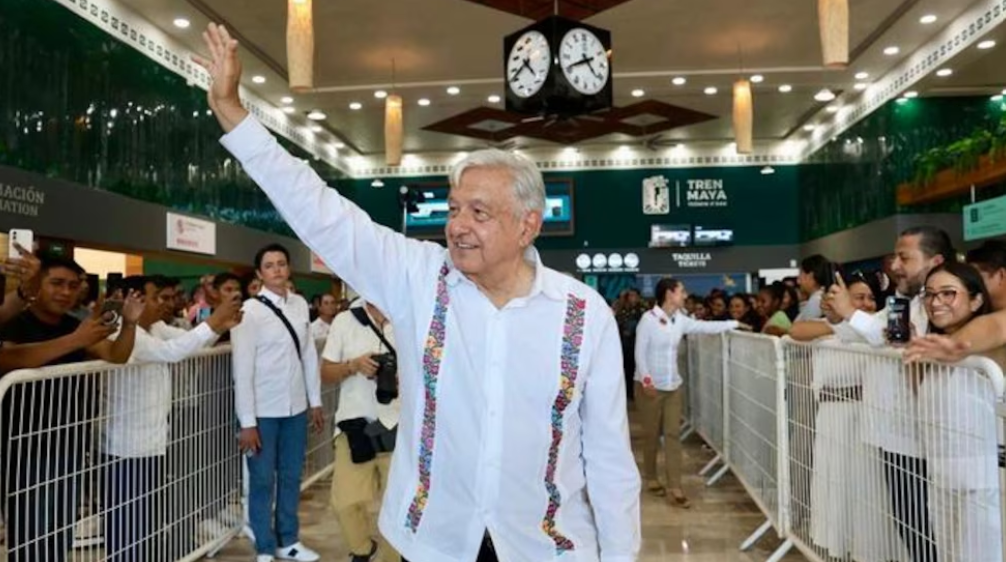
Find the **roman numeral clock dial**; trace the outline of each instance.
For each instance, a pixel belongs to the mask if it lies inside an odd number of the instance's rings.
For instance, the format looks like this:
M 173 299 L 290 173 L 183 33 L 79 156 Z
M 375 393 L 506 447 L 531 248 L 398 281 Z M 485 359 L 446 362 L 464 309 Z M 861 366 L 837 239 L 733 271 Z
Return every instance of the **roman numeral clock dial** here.
M 599 93 L 606 85 L 609 79 L 609 67 L 607 51 L 599 38 L 589 30 L 582 28 L 574 28 L 566 33 L 561 42 L 559 50 L 559 57 L 563 72 L 570 85 L 578 92 L 585 95 L 593 95 Z
M 517 95 L 522 98 L 528 98 L 537 93 L 543 86 L 548 75 L 551 62 L 551 51 L 545 35 L 537 31 L 528 31 L 519 38 L 512 48 L 507 60 L 506 70 L 508 87 Z

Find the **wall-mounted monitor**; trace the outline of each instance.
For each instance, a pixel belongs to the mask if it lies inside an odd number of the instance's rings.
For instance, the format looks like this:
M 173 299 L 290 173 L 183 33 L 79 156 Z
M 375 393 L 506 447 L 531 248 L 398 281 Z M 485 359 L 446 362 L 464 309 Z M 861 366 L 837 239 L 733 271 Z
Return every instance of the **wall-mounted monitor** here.
M 443 238 L 449 210 L 448 203 L 449 184 L 445 182 L 408 185 L 408 187 L 421 192 L 423 201 L 416 203 L 418 211 L 409 213 L 406 218 L 406 235 L 422 238 Z M 572 179 L 551 179 L 545 181 L 546 193 L 546 201 L 543 216 L 542 236 L 571 236 L 574 232 L 574 199 Z
M 712 228 L 696 226 L 694 230 L 694 245 L 706 247 L 717 246 L 728 246 L 734 244 L 734 233 L 732 229 Z
M 692 245 L 692 229 L 691 225 L 671 225 L 655 224 L 651 226 L 651 234 L 649 243 L 649 247 L 654 248 L 672 248 L 687 247 Z

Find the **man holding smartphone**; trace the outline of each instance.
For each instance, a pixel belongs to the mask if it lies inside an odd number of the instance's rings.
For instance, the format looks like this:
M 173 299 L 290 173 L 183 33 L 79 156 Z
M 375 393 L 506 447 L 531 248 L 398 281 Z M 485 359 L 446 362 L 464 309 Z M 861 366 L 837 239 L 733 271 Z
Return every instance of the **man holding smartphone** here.
M 900 368 L 881 363 L 864 379 L 863 400 L 867 426 L 872 429 L 865 437 L 866 442 L 881 449 L 885 473 L 898 531 L 914 562 L 929 562 L 937 559 L 930 524 L 927 487 L 928 471 L 923 453 L 916 406 L 916 395 L 909 377 L 904 376 Z M 896 244 L 892 271 L 897 290 L 896 297 L 908 300 L 897 304 L 903 309 L 897 313 L 907 315 L 914 335 L 925 335 L 928 329 L 928 320 L 921 296 L 921 290 L 930 271 L 941 264 L 955 260 L 955 254 L 948 233 L 933 227 L 923 226 L 909 229 L 901 233 Z M 865 342 L 877 347 L 888 346 L 890 310 L 886 309 L 872 315 L 856 309 L 840 275 L 838 281 L 828 292 L 829 305 L 842 322 L 833 326 L 835 334 L 844 341 Z

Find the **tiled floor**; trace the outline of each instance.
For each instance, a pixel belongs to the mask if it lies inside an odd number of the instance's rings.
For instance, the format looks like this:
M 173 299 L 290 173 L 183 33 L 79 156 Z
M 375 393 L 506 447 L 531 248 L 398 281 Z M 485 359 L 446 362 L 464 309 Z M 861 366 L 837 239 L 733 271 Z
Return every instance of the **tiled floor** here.
M 640 562 L 763 562 L 781 542 L 770 532 L 752 551 L 741 553 L 738 547 L 746 537 L 763 523 L 764 518 L 736 480 L 729 474 L 712 488 L 707 488 L 696 474 L 713 455 L 701 445 L 701 441 L 694 437 L 689 439 L 684 448 L 686 490 L 692 500 L 692 509 L 685 510 L 670 506 L 665 500 L 645 493 L 642 502 L 643 544 Z M 305 543 L 320 552 L 324 561 L 347 561 L 348 557 L 340 538 L 339 528 L 327 505 L 329 481 L 311 488 L 303 497 L 301 506 L 302 538 Z M 254 560 L 253 551 L 249 542 L 242 538 L 232 542 L 217 557 L 218 562 L 246 562 Z M 795 551 L 783 559 L 787 562 L 801 562 L 806 559 Z M 638 450 L 637 431 L 633 426 L 634 443 Z

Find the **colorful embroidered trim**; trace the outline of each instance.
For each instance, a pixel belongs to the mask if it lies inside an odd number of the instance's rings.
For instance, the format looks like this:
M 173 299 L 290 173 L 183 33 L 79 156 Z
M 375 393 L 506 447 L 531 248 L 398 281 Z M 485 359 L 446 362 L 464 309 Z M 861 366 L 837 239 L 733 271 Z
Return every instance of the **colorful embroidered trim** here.
M 431 484 L 431 474 L 436 424 L 436 388 L 446 336 L 446 317 L 449 301 L 446 278 L 449 272 L 447 264 L 441 268 L 438 280 L 436 301 L 426 343 L 423 360 L 423 373 L 425 402 L 419 454 L 419 482 L 416 493 L 408 511 L 406 526 L 415 533 L 420 523 L 428 501 Z
M 561 495 L 555 483 L 559 452 L 563 436 L 563 414 L 574 398 L 579 365 L 579 357 L 582 344 L 585 315 L 586 301 L 572 295 L 568 295 L 561 358 L 561 386 L 552 408 L 552 439 L 549 451 L 545 479 L 545 487 L 549 496 L 548 506 L 542 522 L 542 530 L 555 542 L 557 555 L 576 549 L 574 543 L 557 530 L 555 520 L 561 504 Z

